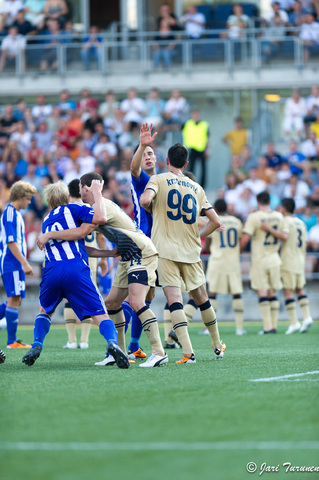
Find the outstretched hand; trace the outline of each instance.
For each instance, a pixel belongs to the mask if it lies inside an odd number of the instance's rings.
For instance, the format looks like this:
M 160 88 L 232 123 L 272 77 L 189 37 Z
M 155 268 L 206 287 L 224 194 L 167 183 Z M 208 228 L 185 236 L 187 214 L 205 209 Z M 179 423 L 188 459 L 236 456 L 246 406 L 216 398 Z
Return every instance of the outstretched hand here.
M 147 123 L 144 124 L 143 123 L 140 129 L 140 145 L 142 146 L 146 146 L 151 144 L 155 139 L 158 133 L 156 132 L 155 131 L 153 135 L 151 135 L 152 127 L 153 129 L 153 124 L 150 124 L 149 128 Z

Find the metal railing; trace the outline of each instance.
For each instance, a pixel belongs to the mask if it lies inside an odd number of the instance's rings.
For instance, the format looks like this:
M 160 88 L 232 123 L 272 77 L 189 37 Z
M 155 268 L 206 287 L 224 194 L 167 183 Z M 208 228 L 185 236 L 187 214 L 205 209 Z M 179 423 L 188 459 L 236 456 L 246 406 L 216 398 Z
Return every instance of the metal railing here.
M 269 63 L 274 66 L 299 68 L 304 67 L 303 60 L 303 44 L 299 36 L 299 28 L 287 28 L 284 35 L 279 35 L 274 38 L 268 37 L 267 29 L 250 28 L 245 31 L 245 36 L 237 39 L 223 38 L 222 34 L 228 35 L 226 30 L 206 30 L 200 39 L 187 39 L 184 32 L 178 32 L 174 41 L 169 43 L 174 45 L 171 53 L 172 59 L 172 67 L 186 73 L 196 69 L 200 65 L 201 69 L 208 69 L 217 64 L 219 69 L 231 73 L 236 69 L 259 71 L 268 67 Z M 144 74 L 153 72 L 153 58 L 155 45 L 163 47 L 168 43 L 164 41 L 158 42 L 154 40 L 156 32 L 118 32 L 114 31 L 99 35 L 102 40 L 99 47 L 100 55 L 100 62 L 92 61 L 89 67 L 103 75 L 133 71 L 138 71 Z M 41 61 L 49 59 L 52 66 L 56 61 L 57 67 L 54 71 L 61 76 L 85 70 L 81 55 L 84 39 L 87 35 L 71 35 L 67 34 L 56 38 L 59 43 L 49 45 L 49 35 L 43 36 L 29 37 L 26 49 L 17 55 L 14 70 L 5 69 L 4 74 L 23 76 L 27 74 L 37 74 L 41 72 Z M 265 60 L 265 43 L 277 41 L 275 52 Z

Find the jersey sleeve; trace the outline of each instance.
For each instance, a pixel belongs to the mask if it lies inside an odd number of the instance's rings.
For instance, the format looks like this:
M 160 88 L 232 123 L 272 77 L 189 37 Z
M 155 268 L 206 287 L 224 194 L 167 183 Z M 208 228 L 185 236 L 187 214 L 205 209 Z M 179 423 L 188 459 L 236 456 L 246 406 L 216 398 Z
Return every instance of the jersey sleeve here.
M 155 193 L 156 194 L 158 193 L 159 183 L 158 177 L 157 175 L 153 175 L 148 182 L 145 188 L 145 190 L 148 189 L 152 189 Z
M 87 223 L 91 224 L 93 220 L 94 213 L 94 209 L 86 206 L 86 205 L 73 204 L 69 204 L 68 207 L 71 211 L 72 215 L 73 215 L 79 220 L 83 223 Z
M 17 218 L 16 213 L 12 207 L 9 207 L 4 213 L 3 224 L 5 232 L 6 240 L 7 245 L 8 243 L 17 242 Z
M 203 189 L 202 188 L 200 199 L 200 203 L 199 207 L 200 215 L 203 216 L 205 215 L 205 210 L 211 209 L 213 208 L 209 201 L 208 201 L 205 193 Z
M 249 215 L 243 229 L 243 233 L 245 233 L 251 236 L 253 236 L 255 229 L 255 225 L 254 216 L 250 215 Z

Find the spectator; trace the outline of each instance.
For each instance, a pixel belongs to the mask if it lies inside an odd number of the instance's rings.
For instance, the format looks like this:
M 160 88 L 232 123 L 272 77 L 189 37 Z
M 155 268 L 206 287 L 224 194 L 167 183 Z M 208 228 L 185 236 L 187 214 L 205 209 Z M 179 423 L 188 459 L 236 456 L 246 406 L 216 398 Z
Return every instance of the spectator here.
M 25 129 L 25 123 L 22 119 L 17 122 L 17 130 L 10 135 L 10 140 L 14 141 L 17 145 L 17 147 L 23 156 L 24 156 L 31 145 L 30 141 L 31 139 L 31 133 Z
M 171 12 L 171 7 L 167 3 L 163 3 L 160 7 L 159 12 L 159 16 L 157 19 L 157 24 L 156 29 L 158 30 L 160 29 L 160 25 L 162 20 L 166 20 L 168 23 L 171 30 L 180 30 L 175 14 Z
M 24 36 L 19 34 L 17 26 L 11 26 L 9 29 L 8 34 L 3 40 L 1 46 L 0 69 L 0 73 L 2 72 L 5 66 L 8 59 L 12 61 L 16 64 L 16 60 L 21 54 L 21 70 L 24 71 L 25 67 L 25 56 L 26 40 Z
M 185 97 L 181 96 L 180 90 L 176 89 L 171 91 L 171 96 L 166 103 L 165 108 L 165 115 L 164 113 L 165 120 L 165 124 L 162 131 L 166 131 L 170 130 L 179 132 L 177 135 L 173 135 L 174 139 L 173 138 L 172 144 L 182 140 L 180 132 L 182 126 L 188 117 L 188 103 Z
M 90 90 L 87 88 L 85 88 L 81 90 L 80 94 L 80 98 L 77 102 L 76 109 L 77 107 L 77 112 L 79 112 L 82 116 L 82 120 L 85 121 L 88 117 L 89 119 L 89 108 L 97 108 L 99 107 L 99 103 L 96 99 L 92 97 Z
M 30 148 L 27 150 L 26 155 L 26 159 L 29 164 L 33 164 L 36 165 L 38 164 L 40 159 L 44 158 L 43 150 L 39 148 L 38 149 L 37 141 L 35 136 L 32 136 L 30 140 Z
M 319 140 L 319 113 L 318 113 L 315 120 L 310 126 L 310 131 L 315 133 L 316 135 L 317 140 Z
M 100 159 L 100 155 L 102 151 L 107 151 L 111 160 L 115 159 L 117 155 L 117 149 L 114 143 L 110 142 L 110 137 L 106 134 L 104 133 L 100 135 L 99 141 L 95 146 L 93 149 L 93 155 L 98 159 Z
M 243 13 L 243 7 L 239 4 L 235 4 L 233 7 L 233 14 L 229 16 L 226 23 L 226 27 L 228 30 L 228 38 L 235 39 L 240 38 L 244 36 L 244 30 L 249 27 L 249 23 L 250 21 L 248 16 Z
M 257 209 L 257 203 L 255 194 L 247 187 L 243 187 L 240 192 L 237 200 L 234 206 L 234 211 L 235 215 L 240 217 L 244 222 L 248 216 L 252 212 Z
M 253 156 L 250 148 L 249 145 L 244 145 L 242 149 L 241 155 L 243 168 L 247 171 L 251 170 L 249 169 L 252 168 L 256 168 L 257 166 L 257 162 L 255 158 Z
M 310 195 L 310 190 L 308 185 L 304 181 L 300 180 L 297 174 L 292 174 L 289 180 L 289 182 L 286 186 L 284 190 L 284 197 L 294 198 L 296 205 L 296 213 L 300 213 L 304 209 L 307 204 L 307 200 Z
M 249 178 L 243 182 L 242 187 L 245 188 L 249 189 L 256 196 L 263 191 L 265 191 L 267 187 L 267 185 L 264 180 L 258 178 L 257 173 L 257 169 L 253 168 L 249 170 Z
M 284 182 L 279 180 L 278 176 L 276 171 L 272 171 L 269 178 L 269 182 L 267 186 L 267 190 L 268 190 L 271 197 L 276 197 L 280 199 L 283 198 L 283 194 L 285 186 Z
M 17 123 L 17 119 L 14 115 L 14 112 L 13 107 L 11 104 L 7 104 L 4 108 L 4 113 L 0 121 L 3 131 L 5 134 L 9 135 L 14 131 L 16 130 Z
M 117 108 L 119 108 L 120 104 L 116 99 L 113 91 L 108 91 L 105 96 L 105 101 L 101 103 L 98 110 L 98 115 L 103 119 L 105 127 L 109 127 L 112 123 L 114 119 L 115 115 L 114 113 Z
M 154 48 L 153 61 L 154 68 L 159 68 L 161 61 L 163 61 L 164 66 L 166 69 L 170 69 L 172 62 L 172 54 L 175 46 L 174 43 L 174 36 L 172 33 L 169 22 L 165 19 L 162 19 L 157 34 L 154 41 L 159 43 L 154 43 L 153 48 Z
M 303 166 L 306 159 L 305 155 L 301 152 L 298 151 L 298 146 L 296 142 L 294 141 L 290 141 L 289 144 L 289 151 L 287 155 L 286 156 L 286 160 L 289 164 L 291 172 L 294 174 L 302 174 L 303 170 Z
M 40 177 L 36 175 L 36 167 L 34 164 L 30 164 L 27 166 L 27 170 L 21 180 L 31 183 L 39 192 L 42 188 L 41 178 Z M 45 208 L 44 211 L 41 212 L 41 216 L 37 217 L 41 219 L 45 212 Z M 40 195 L 41 198 L 41 194 L 36 194 Z
M 267 23 L 269 25 L 276 15 L 280 17 L 284 25 L 287 26 L 289 25 L 289 18 L 287 12 L 280 8 L 280 2 L 276 0 L 273 0 L 271 4 L 272 10 L 265 15 L 264 19 Z
M 20 0 L 4 0 L 0 8 L 0 31 L 2 31 L 11 26 L 12 24 L 16 19 L 17 15 L 20 10 L 24 8 L 23 6 L 23 2 Z
M 270 176 L 273 171 L 273 170 L 268 167 L 268 163 L 267 159 L 263 156 L 260 156 L 258 160 L 258 164 L 256 169 L 257 175 L 257 177 L 265 182 L 265 184 L 268 184 Z
M 84 126 L 85 129 L 89 129 L 93 135 L 96 131 L 96 125 L 99 124 L 102 126 L 102 131 L 104 131 L 103 119 L 98 115 L 98 109 L 96 108 L 91 108 L 93 107 L 89 108 L 89 118 L 85 121 Z
M 316 120 L 316 117 L 319 112 L 319 89 L 317 85 L 313 85 L 311 88 L 311 95 L 306 99 L 306 103 L 307 113 L 304 119 L 305 128 L 307 135 L 308 133 L 308 124 Z
M 69 110 L 68 115 L 67 124 L 67 128 L 71 131 L 75 132 L 76 136 L 77 137 L 81 136 L 84 125 L 84 124 L 81 118 L 80 112 L 76 110 Z
M 237 204 L 239 197 L 242 188 L 238 187 L 238 181 L 234 173 L 230 172 L 231 173 L 228 173 L 225 180 L 224 193 L 224 198 L 227 204 L 227 210 L 229 214 L 234 214 L 236 202 Z
M 13 184 L 19 180 L 19 178 L 15 173 L 15 166 L 13 162 L 11 161 L 7 161 L 5 164 L 5 170 L 3 178 L 7 189 L 10 189 Z
M 52 109 L 52 111 L 51 115 L 47 116 L 45 122 L 49 131 L 52 132 L 56 131 L 58 129 L 59 121 L 61 116 L 61 112 L 60 108 L 56 105 L 54 105 Z
M 85 127 L 82 133 L 82 142 L 86 149 L 90 151 L 92 150 L 94 146 L 93 135 L 91 129 Z
M 43 51 L 42 56 L 40 63 L 40 68 L 41 72 L 45 72 L 50 67 L 51 70 L 57 70 L 58 66 L 57 47 L 59 44 L 64 43 L 60 36 L 64 34 L 61 29 L 60 24 L 57 19 L 50 19 L 47 23 L 48 27 L 47 38 L 44 42 L 46 45 Z
M 12 26 L 16 26 L 18 30 L 18 33 L 22 35 L 28 36 L 37 34 L 37 30 L 36 29 L 29 21 L 25 19 L 25 9 L 20 9 L 17 14 L 16 19 L 12 24 Z
M 193 174 L 196 163 L 199 159 L 201 166 L 201 174 L 200 185 L 205 189 L 206 173 L 206 163 L 209 156 L 209 126 L 208 122 L 201 119 L 200 112 L 195 108 L 191 113 L 191 118 L 186 121 L 182 129 L 183 143 L 189 151 L 189 163 L 188 168 Z
M 303 52 L 303 56 L 304 64 L 308 62 L 310 56 L 318 54 L 319 50 L 319 23 L 315 21 L 315 14 L 311 12 L 307 12 L 305 16 L 305 22 L 302 24 L 299 36 L 304 46 Z
M 102 66 L 102 61 L 103 47 L 102 49 L 103 38 L 98 34 L 99 30 L 97 26 L 91 26 L 89 30 L 89 35 L 83 39 L 83 44 L 81 50 L 81 57 L 83 64 L 85 70 L 89 70 L 90 68 L 91 61 L 96 61 L 98 69 L 101 70 Z
M 297 136 L 299 140 L 302 134 L 304 125 L 303 120 L 307 111 L 305 98 L 300 97 L 298 90 L 294 90 L 290 98 L 287 99 L 285 103 L 283 127 L 286 136 L 290 137 L 292 130 L 295 130 Z
M 39 94 L 36 99 L 36 105 L 33 106 L 31 112 L 33 121 L 34 121 L 36 125 L 43 121 L 45 121 L 46 117 L 50 116 L 52 113 L 53 108 L 52 105 L 46 103 L 46 99 L 44 95 L 43 94 Z
M 312 252 L 313 251 L 318 251 L 319 249 L 319 211 L 317 214 L 317 223 L 310 229 L 308 238 L 309 242 L 308 244 Z
M 76 109 L 76 103 L 75 101 L 70 99 L 68 90 L 64 90 L 62 91 L 61 91 L 59 96 L 59 100 L 56 105 L 59 109 L 61 117 L 62 116 L 67 114 L 67 111 L 71 109 L 74 110 Z
M 14 110 L 13 114 L 17 121 L 19 120 L 23 120 L 26 121 L 30 111 L 31 110 L 27 108 L 26 102 L 24 98 L 19 98 L 21 99 L 18 99 L 14 108 Z
M 61 28 L 63 28 L 66 21 L 66 17 L 68 13 L 68 7 L 65 1 L 63 0 L 46 0 L 43 10 L 45 16 L 47 20 L 54 20 L 58 21 Z
M 316 225 L 317 221 L 317 218 L 314 212 L 312 207 L 312 203 L 308 201 L 306 206 L 304 210 L 299 216 L 301 220 L 303 220 L 306 225 L 307 231 L 307 236 L 309 236 L 309 232 L 312 227 Z
M 288 162 L 283 159 L 282 163 L 281 163 L 276 171 L 278 178 L 279 181 L 282 182 L 286 182 L 290 179 L 292 174 Z
M 53 153 L 53 160 L 55 167 L 57 175 L 62 179 L 64 178 L 65 174 L 72 166 L 72 161 L 67 155 L 67 151 L 64 146 L 59 146 Z
M 243 181 L 247 179 L 248 175 L 246 170 L 243 168 L 241 156 L 239 155 L 233 155 L 231 159 L 231 168 L 229 173 L 233 173 L 236 177 L 238 183 L 242 183 Z
M 201 13 L 200 13 L 195 5 L 187 7 L 187 12 L 181 19 L 181 21 L 184 25 L 185 31 L 187 35 L 190 39 L 196 39 L 201 37 L 203 31 L 205 30 L 206 20 L 205 16 Z
M 300 0 L 294 0 L 292 7 L 289 13 L 289 22 L 292 26 L 296 27 L 300 27 L 302 24 L 304 20 L 305 11 Z
M 86 173 L 94 171 L 95 167 L 96 159 L 92 156 L 90 151 L 86 149 L 84 145 L 80 148 L 80 155 L 77 159 L 76 163 L 80 166 L 79 175 L 78 179 L 79 178 Z
M 269 168 L 273 168 L 277 170 L 278 170 L 283 160 L 282 156 L 279 153 L 275 151 L 275 147 L 273 143 L 269 142 L 267 145 L 266 150 L 266 154 L 264 155 L 267 160 Z
M 127 98 L 122 101 L 120 107 L 122 112 L 124 116 L 123 119 L 124 127 L 126 131 L 132 131 L 138 127 L 139 128 L 142 122 L 145 111 L 146 106 L 145 101 L 137 96 L 137 90 L 134 88 L 130 88 L 127 92 Z
M 272 18 L 267 22 L 267 27 L 263 35 L 263 38 L 261 42 L 261 53 L 262 65 L 266 65 L 268 63 L 271 56 L 275 56 L 280 50 L 284 38 L 286 33 L 285 29 L 286 27 L 286 23 L 277 11 Z
M 314 160 L 319 154 L 319 141 L 316 137 L 316 133 L 314 132 L 309 132 L 308 137 L 301 145 L 301 151 L 307 159 Z
M 56 133 L 56 135 L 59 140 L 61 145 L 67 149 L 69 151 L 73 148 L 77 137 L 77 133 L 73 130 L 71 130 L 68 126 L 68 119 L 64 117 L 63 116 L 60 120 L 59 124 L 59 128 Z
M 26 21 L 27 20 L 40 31 L 44 28 L 44 22 L 45 16 L 43 11 L 45 3 L 46 0 L 25 0 L 24 4 Z
M 125 198 L 125 203 L 127 204 L 129 202 L 131 194 L 131 177 L 132 179 L 130 167 L 131 160 L 133 153 L 131 148 L 125 148 L 123 154 L 124 154 L 124 158 L 121 159 L 120 164 L 120 168 L 116 171 L 114 176 L 119 186 L 119 191 Z M 129 156 L 129 162 L 125 157 L 125 156 Z
M 229 146 L 232 155 L 240 155 L 244 146 L 248 144 L 248 134 L 247 130 L 243 128 L 242 118 L 238 117 L 234 119 L 235 125 L 235 129 L 227 132 L 222 139 L 225 144 Z
M 147 96 L 146 101 L 145 116 L 143 121 L 149 124 L 153 124 L 153 127 L 158 129 L 163 122 L 163 119 L 165 111 L 165 102 L 160 96 L 160 92 L 158 88 L 152 88 Z
M 39 149 L 43 150 L 43 152 L 47 152 L 49 150 L 53 137 L 52 133 L 49 130 L 48 132 L 47 123 L 43 121 L 39 123 L 38 129 L 34 134 L 35 140 L 36 138 L 37 145 Z

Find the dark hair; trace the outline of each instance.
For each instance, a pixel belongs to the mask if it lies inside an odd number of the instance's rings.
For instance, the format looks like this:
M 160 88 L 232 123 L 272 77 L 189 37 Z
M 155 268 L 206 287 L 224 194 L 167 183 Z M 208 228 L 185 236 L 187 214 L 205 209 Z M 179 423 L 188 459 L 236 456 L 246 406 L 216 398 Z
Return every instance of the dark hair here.
M 217 199 L 214 204 L 214 208 L 217 212 L 221 214 L 226 213 L 227 209 L 227 204 L 224 199 Z
M 139 143 L 134 149 L 133 152 L 133 154 L 134 156 L 136 152 L 140 145 Z M 147 147 L 146 148 L 148 147 L 152 148 L 152 149 L 155 154 L 154 148 L 149 144 L 145 146 Z
M 295 202 L 293 198 L 283 198 L 281 201 L 281 206 L 285 208 L 289 213 L 293 214 L 295 209 Z
M 73 179 L 68 185 L 69 193 L 71 197 L 76 198 L 81 198 L 79 190 L 80 179 Z
M 270 203 L 270 195 L 268 191 L 263 191 L 258 194 L 256 198 L 257 198 L 257 202 L 261 204 L 262 205 L 269 205 Z
M 92 183 L 92 180 L 98 180 L 102 183 L 103 179 L 101 175 L 95 172 L 91 172 L 81 176 L 80 181 L 82 186 L 86 186 L 90 187 Z
M 169 161 L 171 165 L 172 166 L 176 168 L 183 168 L 186 164 L 188 160 L 188 151 L 186 147 L 179 143 L 176 143 L 176 144 L 170 147 L 167 154 Z

